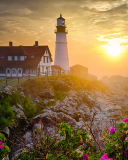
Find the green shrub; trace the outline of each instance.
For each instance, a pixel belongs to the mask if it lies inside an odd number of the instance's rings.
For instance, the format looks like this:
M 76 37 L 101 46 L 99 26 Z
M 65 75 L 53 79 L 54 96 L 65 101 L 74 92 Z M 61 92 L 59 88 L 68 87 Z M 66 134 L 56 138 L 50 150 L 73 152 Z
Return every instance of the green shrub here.
M 54 160 L 76 160 L 80 159 L 81 155 L 76 150 L 80 145 L 84 143 L 88 143 L 87 140 L 89 139 L 87 135 L 87 133 L 84 133 L 79 130 L 75 130 L 75 132 L 72 127 L 66 123 L 60 123 L 62 124 L 58 124 L 58 134 L 60 130 L 60 137 L 63 137 L 59 139 L 57 137 L 53 137 L 49 135 L 43 136 L 42 136 L 36 142 L 36 137 L 34 137 L 34 144 L 33 148 L 26 150 L 17 157 L 17 160 L 19 159 L 22 160 L 29 160 L 41 158 L 41 159 Z
M 6 145 L 6 139 L 4 135 L 5 134 L 0 133 L 0 145 L 4 147 L 0 147 L 0 159 L 2 159 L 7 156 L 7 155 L 10 151 L 9 147 Z
M 54 101 L 50 101 L 48 102 L 47 102 L 45 107 L 48 107 L 53 106 L 57 103 Z
M 36 106 L 32 104 L 30 100 L 26 97 L 25 96 L 23 103 L 22 101 L 23 105 L 22 103 L 23 109 L 23 110 L 27 118 L 32 118 L 36 115 L 37 111 L 36 107 L 34 107 Z
M 58 90 L 57 91 L 56 90 L 54 94 L 55 96 L 56 101 L 57 100 L 61 100 L 61 101 L 65 99 L 65 97 L 69 94 L 67 92 L 63 92 Z
M 15 115 L 11 107 L 10 106 L 9 102 L 5 100 L 9 100 L 7 99 L 9 98 L 5 99 L 4 103 L 2 104 L 0 104 L 0 128 L 6 127 L 7 126 L 11 124 L 12 123 L 12 119 L 16 116 Z

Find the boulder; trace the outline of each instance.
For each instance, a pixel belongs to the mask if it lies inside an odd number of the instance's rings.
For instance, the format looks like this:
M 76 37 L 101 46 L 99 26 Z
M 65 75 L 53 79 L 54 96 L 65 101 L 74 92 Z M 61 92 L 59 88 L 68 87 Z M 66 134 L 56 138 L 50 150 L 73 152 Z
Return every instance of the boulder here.
M 26 132 L 24 136 L 23 137 L 24 142 L 27 144 L 30 143 L 28 144 L 32 144 L 32 132 Z
M 10 129 L 11 128 L 8 127 L 4 128 L 4 129 L 0 131 L 2 133 L 8 138 L 9 138 L 10 134 Z
M 27 119 L 23 111 L 23 109 L 21 105 L 19 104 L 16 106 L 14 105 L 11 107 L 13 110 L 17 115 L 17 117 L 21 119 L 21 118 L 26 119 Z
M 12 89 L 13 87 L 9 85 L 7 85 L 7 86 L 3 88 L 2 93 L 3 93 L 10 96 L 12 95 Z

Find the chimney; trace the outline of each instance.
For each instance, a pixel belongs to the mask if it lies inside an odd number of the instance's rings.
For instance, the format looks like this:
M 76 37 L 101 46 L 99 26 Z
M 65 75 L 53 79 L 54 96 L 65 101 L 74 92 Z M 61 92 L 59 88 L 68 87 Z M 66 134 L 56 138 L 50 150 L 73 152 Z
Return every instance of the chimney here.
M 9 46 L 12 47 L 13 45 L 13 43 L 11 42 L 9 42 Z
M 38 41 L 35 41 L 35 46 L 38 47 Z

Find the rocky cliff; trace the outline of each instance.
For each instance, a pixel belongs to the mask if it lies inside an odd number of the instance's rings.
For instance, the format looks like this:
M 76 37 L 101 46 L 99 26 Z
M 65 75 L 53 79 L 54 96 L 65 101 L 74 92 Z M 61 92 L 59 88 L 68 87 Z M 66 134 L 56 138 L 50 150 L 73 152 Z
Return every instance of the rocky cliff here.
M 66 122 L 70 124 L 74 128 L 78 128 L 84 131 L 87 131 L 87 126 L 89 126 L 93 117 L 93 125 L 99 127 L 99 129 L 109 125 L 117 121 L 121 121 L 125 115 L 124 110 L 124 103 L 127 107 L 127 97 L 128 97 L 127 93 L 123 94 L 121 93 L 125 91 L 116 92 L 101 82 L 97 81 L 90 81 L 86 80 L 73 76 L 62 76 L 58 77 L 51 77 L 39 79 L 33 79 L 29 80 L 18 86 L 13 88 L 9 86 L 5 87 L 1 92 L 1 97 L 4 95 L 11 97 L 13 93 L 17 93 L 23 99 L 21 104 L 20 100 L 17 102 L 10 105 L 17 118 L 15 121 L 15 125 L 11 125 L 5 128 L 1 128 L 1 132 L 5 134 L 12 143 L 10 145 L 13 154 L 10 155 L 10 159 L 15 159 L 16 155 L 21 152 L 24 145 L 23 141 L 26 141 L 25 146 L 30 147 L 32 144 L 32 136 L 33 130 L 36 130 L 38 128 L 45 127 L 48 132 L 53 135 L 55 134 L 55 127 L 54 127 L 56 123 Z M 26 114 L 27 110 L 25 107 L 25 100 L 24 100 L 27 95 L 30 101 L 38 111 L 34 112 L 34 108 L 32 112 L 37 113 L 37 115 L 29 115 L 29 113 Z

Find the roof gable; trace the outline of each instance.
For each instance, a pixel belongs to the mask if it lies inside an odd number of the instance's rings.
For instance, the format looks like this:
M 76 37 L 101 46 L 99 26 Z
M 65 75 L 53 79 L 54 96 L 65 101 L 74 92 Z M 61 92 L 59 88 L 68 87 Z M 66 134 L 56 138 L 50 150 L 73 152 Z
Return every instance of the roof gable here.
M 34 66 L 34 67 L 38 66 L 38 65 L 40 61 L 42 56 L 44 56 L 46 49 L 49 53 L 49 55 L 52 62 L 52 59 L 50 51 L 48 47 L 49 46 L 37 46 L 39 47 L 31 46 L 14 46 L 10 47 L 8 46 L 6 47 L 0 47 L 0 57 L 3 56 L 6 58 L 0 58 L 0 66 L 5 67 L 17 67 Z M 8 56 L 26 56 L 26 59 L 23 61 L 8 61 Z M 32 56 L 36 58 L 31 58 Z

